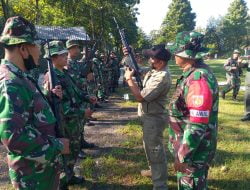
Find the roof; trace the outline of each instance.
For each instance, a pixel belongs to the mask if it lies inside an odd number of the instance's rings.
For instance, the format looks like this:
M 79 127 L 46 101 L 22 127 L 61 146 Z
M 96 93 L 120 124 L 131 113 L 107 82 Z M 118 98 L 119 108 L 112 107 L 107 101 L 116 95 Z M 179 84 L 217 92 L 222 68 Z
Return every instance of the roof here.
M 70 27 L 52 26 L 36 26 L 36 31 L 37 29 L 38 36 L 40 39 L 53 40 L 68 40 L 70 39 L 75 40 L 90 41 L 90 39 L 84 28 L 85 27 Z

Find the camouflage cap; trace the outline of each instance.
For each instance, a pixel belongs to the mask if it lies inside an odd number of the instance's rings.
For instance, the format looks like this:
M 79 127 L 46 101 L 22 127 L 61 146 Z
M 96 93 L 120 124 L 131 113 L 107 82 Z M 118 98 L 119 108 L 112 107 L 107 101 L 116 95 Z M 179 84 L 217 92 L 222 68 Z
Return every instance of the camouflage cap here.
M 0 43 L 7 45 L 14 45 L 24 43 L 29 43 L 33 44 L 38 38 L 36 30 L 34 25 L 27 20 L 20 16 L 15 16 L 7 19 L 5 26 L 0 38 Z
M 79 46 L 79 44 L 77 40 L 67 40 L 66 43 L 66 48 L 69 49 L 74 46 Z
M 174 55 L 179 56 L 184 58 L 193 59 L 202 59 L 208 53 L 209 49 L 201 46 L 203 41 L 204 35 L 198 32 L 190 31 L 185 31 L 177 34 L 175 44 L 169 47 L 170 50 Z
M 240 51 L 237 49 L 236 48 L 233 52 L 233 54 L 240 54 Z
M 47 43 L 44 47 L 45 53 L 44 58 L 48 58 L 49 56 L 49 52 L 50 50 L 50 55 L 52 56 L 57 55 L 61 55 L 67 53 L 68 53 L 68 51 L 64 46 L 63 42 L 61 41 L 52 41 L 50 42 L 49 43 L 49 48 L 48 50 L 48 45 Z

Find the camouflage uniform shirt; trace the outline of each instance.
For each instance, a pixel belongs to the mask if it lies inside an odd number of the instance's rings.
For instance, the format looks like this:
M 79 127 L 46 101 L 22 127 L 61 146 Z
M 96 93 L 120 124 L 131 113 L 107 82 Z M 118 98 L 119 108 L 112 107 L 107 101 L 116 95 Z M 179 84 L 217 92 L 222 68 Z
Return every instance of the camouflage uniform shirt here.
M 22 71 L 16 66 L 6 60 L 2 60 L 0 68 L 0 89 L 1 93 L 0 102 L 1 108 L 0 117 L 1 121 L 0 128 L 0 137 L 2 143 L 8 151 L 8 156 L 9 174 L 13 184 L 16 188 L 41 189 L 56 189 L 58 184 L 50 184 L 51 180 L 56 181 L 55 176 L 58 161 L 60 153 L 63 148 L 63 144 L 55 138 L 55 122 L 56 120 L 50 107 L 47 101 L 38 90 L 27 74 Z
M 87 75 L 84 73 L 87 73 L 86 69 L 83 63 L 76 61 L 78 60 L 68 59 L 68 68 L 67 72 L 70 76 L 74 83 L 77 85 L 78 89 L 79 89 L 85 93 L 86 96 L 87 94 L 87 80 L 85 75 Z
M 191 68 L 183 73 L 181 77 L 177 81 L 176 90 L 170 103 L 169 109 L 170 113 L 169 147 L 170 151 L 174 156 L 177 161 L 183 164 L 181 172 L 194 175 L 200 170 L 207 169 L 208 164 L 210 163 L 214 156 L 216 148 L 217 137 L 218 109 L 218 85 L 216 79 L 206 64 L 199 62 Z

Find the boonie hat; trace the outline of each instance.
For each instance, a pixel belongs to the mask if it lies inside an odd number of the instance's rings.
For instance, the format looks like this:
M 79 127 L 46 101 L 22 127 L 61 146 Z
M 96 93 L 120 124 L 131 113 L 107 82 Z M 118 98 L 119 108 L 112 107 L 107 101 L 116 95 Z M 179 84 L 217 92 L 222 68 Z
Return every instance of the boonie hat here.
M 16 16 L 8 18 L 6 22 L 2 33 L 0 39 L 0 43 L 7 45 L 14 45 L 18 44 L 25 43 L 35 44 L 35 41 L 39 39 L 38 38 L 36 30 L 34 25 L 24 18 L 20 16 Z
M 66 48 L 69 49 L 74 46 L 79 46 L 79 44 L 77 40 L 67 40 L 66 43 Z
M 53 41 L 49 42 L 49 49 L 48 51 L 48 46 L 47 43 L 44 47 L 45 51 L 45 55 L 44 58 L 48 58 L 48 54 L 49 56 L 48 52 L 49 50 L 50 51 L 50 55 L 52 56 L 57 55 L 61 55 L 67 53 L 68 53 L 68 51 L 64 46 L 63 42 L 61 41 Z
M 181 57 L 191 59 L 202 59 L 208 53 L 209 49 L 202 46 L 203 38 L 204 40 L 204 35 L 198 32 L 190 31 L 185 31 L 177 34 L 175 42 L 172 46 L 169 47 L 171 52 L 175 55 Z

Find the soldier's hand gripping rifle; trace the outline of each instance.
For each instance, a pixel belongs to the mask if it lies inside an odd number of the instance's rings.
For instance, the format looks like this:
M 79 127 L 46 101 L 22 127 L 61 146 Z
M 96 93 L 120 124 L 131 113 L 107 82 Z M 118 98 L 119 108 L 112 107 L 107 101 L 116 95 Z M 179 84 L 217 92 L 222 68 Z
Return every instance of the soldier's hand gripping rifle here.
M 64 138 L 64 129 L 63 129 L 61 117 L 60 112 L 60 102 L 59 97 L 58 97 L 53 93 L 51 93 L 51 102 L 50 104 L 53 112 L 56 118 L 55 130 L 57 139 L 58 138 Z M 48 55 L 47 59 L 48 67 L 49 81 L 49 85 L 51 89 L 54 89 L 56 85 L 56 76 L 53 67 L 51 59 L 50 49 L 48 40 L 46 40 L 46 43 L 48 47 Z M 68 180 L 70 179 L 70 173 L 69 168 L 68 168 L 66 163 L 66 159 L 64 155 L 62 155 L 62 159 L 63 169 L 65 173 L 67 181 Z
M 124 29 L 120 29 L 120 28 L 117 22 L 115 17 L 113 17 L 114 21 L 115 22 L 120 35 L 123 46 L 128 50 L 128 56 L 130 60 L 128 65 L 127 66 L 132 69 L 134 70 L 134 75 L 135 77 L 139 88 L 142 90 L 143 87 L 142 82 L 140 76 L 140 71 L 137 63 L 135 59 L 134 55 L 131 50 L 131 48 L 130 48 L 125 36 Z

